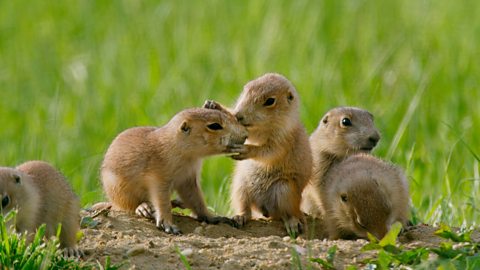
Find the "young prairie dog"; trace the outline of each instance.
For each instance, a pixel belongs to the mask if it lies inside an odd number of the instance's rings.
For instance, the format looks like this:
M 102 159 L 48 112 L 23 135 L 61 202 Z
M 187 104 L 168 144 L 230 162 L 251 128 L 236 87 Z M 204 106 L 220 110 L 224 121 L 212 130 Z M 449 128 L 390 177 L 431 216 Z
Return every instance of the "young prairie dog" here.
M 409 196 L 407 180 L 403 172 L 400 168 L 367 154 L 358 154 L 349 157 L 343 161 L 333 166 L 326 174 L 324 178 L 325 184 L 321 192 L 322 203 L 326 211 L 325 220 L 328 233 L 330 239 L 347 238 L 367 238 L 367 231 L 380 239 L 387 233 L 393 223 L 399 221 L 406 227 L 409 215 Z
M 351 155 L 358 153 L 369 153 L 376 145 L 380 139 L 380 135 L 374 124 L 373 115 L 367 111 L 359 108 L 351 107 L 338 107 L 330 110 L 324 115 L 317 128 L 310 137 L 310 144 L 312 149 L 313 163 L 313 169 L 311 178 L 303 193 L 302 206 L 302 210 L 308 214 L 317 217 L 321 217 L 324 212 L 322 204 L 321 195 L 324 184 L 323 176 L 334 164 Z
M 243 144 L 247 136 L 246 128 L 238 123 L 235 117 L 217 103 L 209 101 L 205 103 L 205 108 L 187 109 L 178 113 L 164 127 L 137 127 L 128 129 L 118 135 L 107 150 L 101 169 L 101 178 L 105 192 L 114 209 L 134 212 L 138 215 L 156 219 L 157 227 L 168 233 L 177 234 L 181 233 L 172 220 L 170 196 L 172 191 L 176 191 L 184 206 L 191 209 L 198 220 L 214 224 L 227 218 L 214 217 L 207 209 L 200 187 L 199 180 L 202 158 L 207 156 L 231 152 L 232 147 Z
M 48 163 L 41 161 L 30 161 L 20 165 L 16 168 L 0 167 L 0 192 L 2 204 L 2 214 L 6 214 L 12 210 L 17 209 L 17 215 L 15 221 L 15 227 L 18 232 L 24 232 L 35 233 L 36 229 L 42 224 L 46 224 L 46 236 L 48 237 L 56 235 L 58 224 L 61 224 L 60 243 L 62 248 L 65 248 L 65 255 L 78 257 L 83 254 L 76 247 L 76 234 L 80 228 L 80 207 L 78 199 L 68 184 L 64 176 Z
M 260 213 L 267 217 L 283 220 L 288 233 L 295 235 L 302 232 L 304 224 L 303 214 L 300 210 L 301 194 L 311 174 L 312 161 L 308 136 L 299 116 L 299 95 L 291 82 L 281 75 L 269 73 L 262 76 L 246 84 L 234 108 L 234 113 L 240 123 L 247 127 L 248 137 L 246 144 L 235 150 L 240 153 L 231 157 L 240 161 L 236 164 L 233 178 L 232 195 L 232 203 L 235 213 L 234 220 L 242 227 L 252 216 L 252 210 Z

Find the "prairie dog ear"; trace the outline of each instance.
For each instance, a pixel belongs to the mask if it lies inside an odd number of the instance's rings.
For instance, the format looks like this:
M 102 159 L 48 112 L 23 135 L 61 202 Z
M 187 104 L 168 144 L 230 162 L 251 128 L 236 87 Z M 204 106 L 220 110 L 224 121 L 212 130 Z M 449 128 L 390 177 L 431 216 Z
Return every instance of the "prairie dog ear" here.
M 181 132 L 188 135 L 189 133 L 190 135 L 191 129 L 191 128 L 187 122 L 188 121 L 184 121 L 181 126 L 180 128 Z
M 13 178 L 16 184 L 20 184 L 21 180 L 21 179 L 20 175 L 16 174 L 15 175 L 14 173 Z
M 294 96 L 293 93 L 289 92 L 287 94 L 287 99 L 288 103 L 290 103 L 294 100 Z
M 216 110 L 228 113 L 230 113 L 224 106 L 217 102 L 213 100 L 206 100 L 203 106 L 203 108 Z
M 324 116 L 324 118 L 322 120 L 323 124 L 327 124 L 328 122 L 328 115 Z

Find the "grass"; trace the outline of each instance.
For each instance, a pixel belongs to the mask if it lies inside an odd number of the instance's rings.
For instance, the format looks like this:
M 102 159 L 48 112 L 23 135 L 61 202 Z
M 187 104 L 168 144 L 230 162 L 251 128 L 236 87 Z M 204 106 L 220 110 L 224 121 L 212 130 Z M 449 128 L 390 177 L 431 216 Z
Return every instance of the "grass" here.
M 58 239 L 60 234 L 60 227 L 57 231 L 56 238 L 45 241 L 45 224 L 39 227 L 31 241 L 27 241 L 27 234 L 22 234 L 12 233 L 13 229 L 8 226 L 15 220 L 16 212 L 11 210 L 6 216 L 0 215 L 0 269 L 51 269 L 60 270 L 64 269 L 89 270 L 97 269 L 102 270 L 116 270 L 121 268 L 122 264 L 112 264 L 109 257 L 107 257 L 104 265 L 97 261 L 98 266 L 91 263 L 81 261 L 77 259 L 64 257 L 61 249 L 59 249 L 59 243 Z
M 480 221 L 480 178 L 479 167 L 480 143 L 478 135 L 480 125 L 478 48 L 480 33 L 480 2 L 466 0 L 344 1 L 197 1 L 32 1 L 0 1 L 0 116 L 0 165 L 14 166 L 26 160 L 41 159 L 52 163 L 66 174 L 84 206 L 103 199 L 98 177 L 99 166 L 107 146 L 120 131 L 137 125 L 162 125 L 181 109 L 201 105 L 206 98 L 232 105 L 246 82 L 266 72 L 274 71 L 284 74 L 295 84 L 302 98 L 301 118 L 309 131 L 313 131 L 322 115 L 332 106 L 349 105 L 366 108 L 376 116 L 376 123 L 383 135 L 375 154 L 401 165 L 409 175 L 412 200 L 418 220 L 430 223 L 444 222 L 456 226 L 478 225 Z M 230 214 L 228 191 L 234 162 L 224 157 L 206 159 L 202 175 L 202 184 L 208 204 L 221 214 Z

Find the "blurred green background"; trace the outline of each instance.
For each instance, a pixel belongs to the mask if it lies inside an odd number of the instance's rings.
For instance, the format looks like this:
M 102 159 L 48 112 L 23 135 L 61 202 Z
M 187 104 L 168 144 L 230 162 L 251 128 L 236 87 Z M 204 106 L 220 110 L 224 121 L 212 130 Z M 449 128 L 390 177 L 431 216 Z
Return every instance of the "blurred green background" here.
M 332 107 L 342 105 L 358 106 L 367 109 L 376 116 L 376 123 L 382 134 L 382 140 L 374 153 L 405 168 L 408 175 L 415 216 L 421 221 L 432 223 L 447 222 L 453 225 L 477 225 L 480 221 L 479 131 L 480 123 L 480 1 L 423 0 L 369 1 L 349 0 L 291 1 L 15 1 L 0 1 L 0 165 L 14 166 L 26 160 L 39 159 L 51 162 L 66 175 L 85 206 L 104 199 L 99 180 L 99 167 L 106 147 L 121 130 L 137 125 L 162 125 L 181 109 L 202 105 L 204 99 L 214 99 L 231 106 L 246 82 L 270 71 L 282 73 L 294 83 L 302 98 L 301 117 L 309 132 L 313 131 L 322 115 Z M 230 214 L 229 191 L 233 161 L 222 156 L 206 159 L 202 174 L 202 184 L 208 204 L 220 214 Z

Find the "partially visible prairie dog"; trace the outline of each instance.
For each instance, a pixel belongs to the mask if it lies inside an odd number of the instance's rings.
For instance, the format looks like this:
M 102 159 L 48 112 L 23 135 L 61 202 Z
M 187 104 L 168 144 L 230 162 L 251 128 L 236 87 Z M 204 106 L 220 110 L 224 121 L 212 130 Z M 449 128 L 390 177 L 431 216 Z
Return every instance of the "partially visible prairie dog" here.
M 232 202 L 235 213 L 234 220 L 242 227 L 252 216 L 252 209 L 262 214 L 266 217 L 283 220 L 288 233 L 293 234 L 302 233 L 304 216 L 300 210 L 301 194 L 310 176 L 312 163 L 308 136 L 299 116 L 299 95 L 291 82 L 281 75 L 269 73 L 262 76 L 246 84 L 238 100 L 234 110 L 235 115 L 240 123 L 247 127 L 248 137 L 246 144 L 236 150 L 241 154 L 231 156 L 235 159 L 242 160 L 237 163 L 234 174 L 232 192 Z
M 325 175 L 325 184 L 321 192 L 322 203 L 326 211 L 325 220 L 328 233 L 330 239 L 347 238 L 367 238 L 367 231 L 381 239 L 387 233 L 393 223 L 397 221 L 401 222 L 406 227 L 409 216 L 409 196 L 407 180 L 402 170 L 398 167 L 367 154 L 358 154 L 349 157 L 343 161 L 333 166 Z
M 208 211 L 200 188 L 199 179 L 203 157 L 217 154 L 230 153 L 232 148 L 239 144 L 243 144 L 247 135 L 245 127 L 238 123 L 235 117 L 220 105 L 214 102 L 207 102 L 204 107 L 211 107 L 215 109 L 201 108 L 186 109 L 178 113 L 165 125 L 161 127 L 138 127 L 127 129 L 117 136 L 107 150 L 101 169 L 101 177 L 104 189 L 114 209 L 135 212 L 140 216 L 151 217 L 156 220 L 156 226 L 168 233 L 179 234 L 180 230 L 174 225 L 172 220 L 170 196 L 173 191 L 177 192 L 184 206 L 191 209 L 198 219 L 210 223 L 216 223 L 226 219 L 215 217 Z
M 328 111 L 321 120 L 317 128 L 310 137 L 310 144 L 312 149 L 313 163 L 313 167 L 312 176 L 303 194 L 302 205 L 302 210 L 311 215 L 318 217 L 322 216 L 322 208 L 320 195 L 323 187 L 323 176 L 329 169 L 334 164 L 351 155 L 362 152 L 369 153 L 376 145 L 380 139 L 380 135 L 374 124 L 374 119 L 372 114 L 365 110 L 354 107 L 337 107 Z
M 46 237 L 56 236 L 57 226 L 61 223 L 60 245 L 64 248 L 67 256 L 81 256 L 81 252 L 76 247 L 76 234 L 79 230 L 80 222 L 80 207 L 78 199 L 68 184 L 64 176 L 48 163 L 41 161 L 30 161 L 20 165 L 16 168 L 0 167 L 0 193 L 2 201 L 2 214 L 5 214 L 14 209 L 18 210 L 15 226 L 18 232 L 22 232 L 26 231 L 33 234 L 41 224 L 46 224 Z

